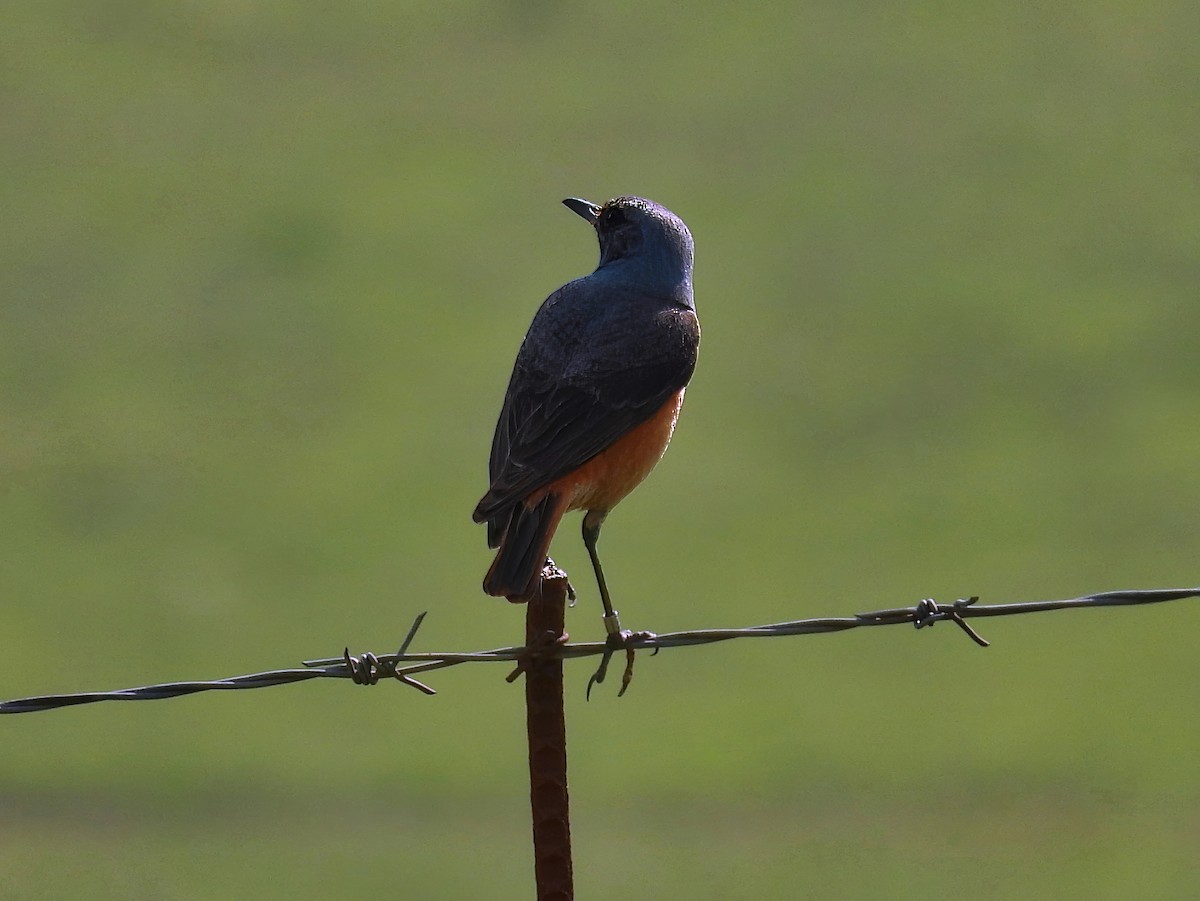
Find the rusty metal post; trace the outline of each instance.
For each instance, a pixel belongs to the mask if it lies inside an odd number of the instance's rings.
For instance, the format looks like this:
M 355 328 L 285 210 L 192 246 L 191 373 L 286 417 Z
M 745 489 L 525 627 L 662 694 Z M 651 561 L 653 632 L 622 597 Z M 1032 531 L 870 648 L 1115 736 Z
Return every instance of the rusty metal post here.
M 569 901 L 574 898 L 567 779 L 566 735 L 562 660 L 553 656 L 553 650 L 564 635 L 564 612 L 569 585 L 565 572 L 555 570 L 546 572 L 539 598 L 527 602 L 526 646 L 535 650 L 528 661 L 525 676 L 531 800 L 537 898 L 541 901 Z M 543 649 L 548 653 L 538 654 L 537 649 Z

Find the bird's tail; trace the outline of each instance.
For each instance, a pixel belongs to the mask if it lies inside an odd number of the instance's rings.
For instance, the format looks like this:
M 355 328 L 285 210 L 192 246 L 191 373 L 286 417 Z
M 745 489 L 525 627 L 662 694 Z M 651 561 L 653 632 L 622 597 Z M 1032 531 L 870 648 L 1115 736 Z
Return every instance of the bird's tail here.
M 483 581 L 483 590 L 489 595 L 506 598 L 513 603 L 522 603 L 536 595 L 542 570 L 545 564 L 550 543 L 567 506 L 564 496 L 548 492 L 540 501 L 528 507 L 523 501 L 515 504 L 503 529 L 497 554 Z

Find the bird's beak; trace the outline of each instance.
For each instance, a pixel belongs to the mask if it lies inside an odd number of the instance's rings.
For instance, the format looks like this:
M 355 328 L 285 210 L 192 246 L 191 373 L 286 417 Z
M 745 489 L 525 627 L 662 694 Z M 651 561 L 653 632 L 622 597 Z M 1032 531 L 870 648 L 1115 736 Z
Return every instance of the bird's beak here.
M 595 226 L 602 208 L 595 204 L 583 199 L 577 198 L 567 198 L 562 201 L 564 205 L 593 225 Z

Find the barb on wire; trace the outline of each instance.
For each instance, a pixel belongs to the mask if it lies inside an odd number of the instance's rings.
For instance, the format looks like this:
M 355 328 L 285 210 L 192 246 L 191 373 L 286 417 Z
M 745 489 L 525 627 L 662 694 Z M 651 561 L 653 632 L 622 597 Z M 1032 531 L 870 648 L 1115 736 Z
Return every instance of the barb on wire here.
M 519 661 L 528 657 L 532 650 L 521 645 L 476 652 L 440 652 L 412 653 L 408 650 L 426 614 L 422 612 L 415 620 L 397 654 L 352 656 L 347 649 L 340 657 L 303 661 L 304 668 L 278 670 L 209 681 L 176 682 L 114 691 L 42 696 L 0 702 L 0 714 L 25 713 L 111 700 L 153 700 L 183 696 L 210 690 L 234 690 L 267 687 L 324 678 L 350 679 L 360 684 L 376 684 L 381 677 L 393 678 L 425 694 L 436 694 L 433 689 L 412 677 L 416 674 L 468 663 Z M 926 598 L 914 606 L 880 610 L 846 617 L 806 619 L 741 628 L 696 630 L 656 634 L 647 632 L 631 633 L 622 646 L 627 651 L 698 646 L 741 638 L 758 638 L 838 632 L 861 627 L 912 624 L 919 630 L 943 621 L 953 622 L 981 647 L 989 644 L 964 622 L 969 618 L 1002 616 L 1091 607 L 1134 606 L 1200 597 L 1200 588 L 1111 591 L 1069 599 L 979 606 L 977 596 L 943 605 Z M 559 643 L 554 650 L 537 649 L 537 653 L 555 653 L 564 660 L 613 653 L 611 642 Z

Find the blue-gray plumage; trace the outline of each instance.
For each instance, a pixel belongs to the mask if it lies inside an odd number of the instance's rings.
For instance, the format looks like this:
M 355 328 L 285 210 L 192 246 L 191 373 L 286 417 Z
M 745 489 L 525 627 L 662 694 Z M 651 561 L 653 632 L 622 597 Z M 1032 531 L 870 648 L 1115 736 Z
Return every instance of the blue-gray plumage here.
M 570 198 L 563 203 L 594 225 L 601 246 L 597 270 L 556 290 L 539 308 L 519 351 L 494 436 L 490 461 L 490 488 L 475 509 L 474 520 L 488 523 L 488 543 L 500 549 L 484 581 L 485 592 L 519 602 L 536 595 L 551 538 L 564 512 L 585 508 L 583 533 L 595 570 L 606 612 L 615 621 L 595 546 L 602 522 L 610 509 L 645 477 L 665 450 L 696 361 L 700 335 L 692 291 L 693 239 L 685 224 L 666 208 L 640 197 L 618 197 L 601 206 Z

